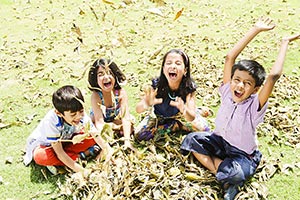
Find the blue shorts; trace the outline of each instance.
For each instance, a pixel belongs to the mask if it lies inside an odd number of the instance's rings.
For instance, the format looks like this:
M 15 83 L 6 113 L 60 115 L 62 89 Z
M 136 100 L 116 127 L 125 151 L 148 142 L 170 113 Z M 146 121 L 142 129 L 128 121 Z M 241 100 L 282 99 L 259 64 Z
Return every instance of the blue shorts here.
M 187 135 L 184 139 L 181 145 L 181 154 L 186 155 L 190 152 L 195 152 L 201 154 L 213 156 L 218 157 L 224 161 L 219 165 L 216 176 L 217 180 L 223 184 L 227 183 L 232 184 L 243 184 L 248 178 L 254 174 L 260 162 L 262 155 L 260 151 L 256 150 L 250 155 L 243 151 L 231 145 L 225 140 L 220 136 L 207 132 L 194 132 Z

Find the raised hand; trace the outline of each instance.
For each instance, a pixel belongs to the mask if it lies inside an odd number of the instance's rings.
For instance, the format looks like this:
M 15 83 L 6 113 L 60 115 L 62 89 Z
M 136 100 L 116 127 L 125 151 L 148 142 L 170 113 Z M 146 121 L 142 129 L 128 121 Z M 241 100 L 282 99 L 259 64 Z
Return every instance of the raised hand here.
M 285 37 L 281 40 L 284 41 L 291 42 L 297 39 L 300 39 L 300 34 L 296 34 L 296 35 Z
M 177 97 L 176 97 L 175 101 L 171 100 L 170 103 L 170 105 L 175 107 L 178 108 L 181 113 L 183 113 L 185 108 L 185 104 L 183 100 L 181 99 L 183 98 Z
M 151 106 L 162 103 L 163 101 L 163 99 L 161 98 L 156 98 L 157 93 L 157 89 L 155 90 L 151 87 L 149 87 L 144 90 L 144 100 L 147 105 L 147 106 Z
M 254 26 L 260 31 L 266 31 L 271 30 L 276 26 L 273 24 L 272 23 L 273 20 L 269 18 L 262 18 L 258 20 Z

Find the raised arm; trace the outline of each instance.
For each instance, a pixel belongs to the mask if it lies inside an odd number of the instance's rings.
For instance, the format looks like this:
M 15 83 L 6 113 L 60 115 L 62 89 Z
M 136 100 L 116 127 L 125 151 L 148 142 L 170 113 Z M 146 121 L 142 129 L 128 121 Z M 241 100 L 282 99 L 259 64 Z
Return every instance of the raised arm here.
M 290 42 L 300 38 L 300 34 L 296 34 L 298 35 L 295 35 L 288 37 L 282 39 L 281 46 L 279 51 L 278 56 L 268 76 L 264 85 L 258 95 L 260 103 L 260 107 L 262 107 L 267 101 L 270 95 L 277 80 L 278 80 L 282 73 L 283 67 L 287 49 L 288 49 L 288 45 Z
M 99 102 L 101 102 L 101 100 L 98 94 L 97 93 L 93 91 L 91 97 L 91 104 L 94 116 L 94 123 L 96 127 L 98 130 L 102 130 L 103 127 L 105 122 L 104 123 L 103 113 L 101 109 L 101 105 L 100 107 Z
M 130 135 L 132 130 L 131 129 L 131 124 L 129 108 L 128 101 L 128 97 L 126 91 L 123 89 L 121 89 L 121 94 L 120 92 L 121 99 L 121 103 L 120 101 L 121 107 L 122 125 L 123 125 L 124 139 L 125 140 L 124 142 L 125 148 L 129 148 L 133 150 L 134 149 L 131 143 L 130 138 L 131 140 Z
M 267 18 L 258 21 L 244 36 L 244 37 L 240 39 L 232 49 L 228 52 L 226 56 L 224 69 L 223 76 L 223 83 L 226 83 L 230 81 L 231 77 L 231 71 L 232 67 L 235 63 L 235 61 L 238 56 L 251 40 L 259 33 L 263 31 L 265 31 L 272 30 L 275 26 L 276 25 L 271 25 L 272 21 L 271 19 Z

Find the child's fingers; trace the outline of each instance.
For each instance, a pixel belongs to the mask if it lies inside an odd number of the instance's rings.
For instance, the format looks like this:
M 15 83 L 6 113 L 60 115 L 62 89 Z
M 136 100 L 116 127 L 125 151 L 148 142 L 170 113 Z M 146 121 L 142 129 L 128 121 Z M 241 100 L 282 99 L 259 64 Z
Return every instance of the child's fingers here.
M 300 38 L 300 34 L 297 34 L 291 37 L 292 40 L 299 39 Z
M 292 41 L 300 38 L 300 34 L 297 34 L 295 35 L 283 38 L 283 40 L 286 40 L 290 42 Z

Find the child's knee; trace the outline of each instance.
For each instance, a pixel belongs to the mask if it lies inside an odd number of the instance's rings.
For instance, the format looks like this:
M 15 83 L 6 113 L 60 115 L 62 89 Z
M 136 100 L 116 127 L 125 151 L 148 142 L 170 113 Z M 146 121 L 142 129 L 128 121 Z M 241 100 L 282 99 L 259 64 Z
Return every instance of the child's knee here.
M 216 176 L 217 180 L 223 183 L 227 182 L 231 184 L 238 184 L 245 181 L 246 179 L 244 171 L 240 164 L 236 162 L 229 162 L 225 159 L 220 165 L 217 172 Z

